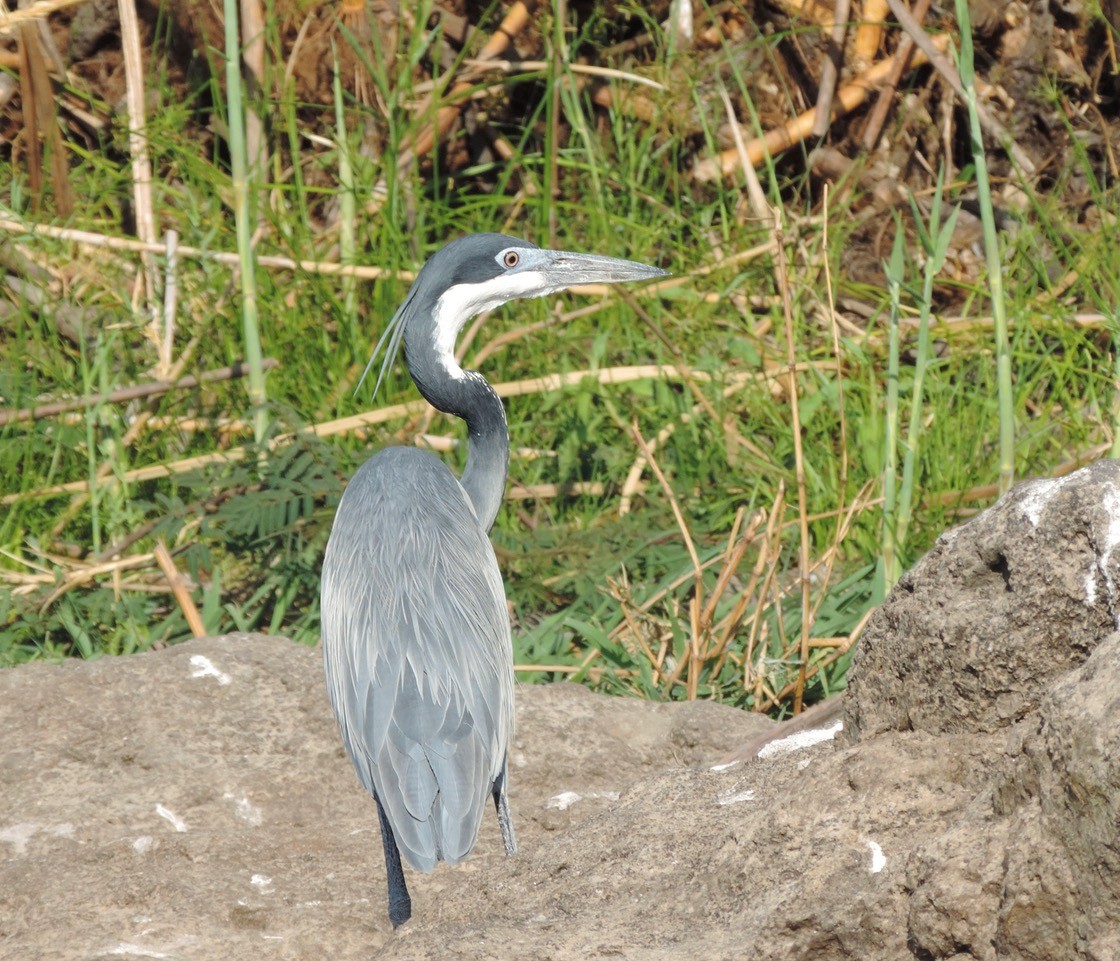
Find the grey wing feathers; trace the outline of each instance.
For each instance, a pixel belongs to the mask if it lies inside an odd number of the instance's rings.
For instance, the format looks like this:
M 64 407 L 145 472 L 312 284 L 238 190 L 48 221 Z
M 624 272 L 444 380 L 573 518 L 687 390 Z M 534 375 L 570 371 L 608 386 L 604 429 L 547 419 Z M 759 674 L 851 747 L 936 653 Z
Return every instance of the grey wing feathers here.
M 339 506 L 324 561 L 322 584 L 322 629 L 328 693 L 347 749 L 363 785 L 381 800 L 403 856 L 413 867 L 428 872 L 438 860 L 459 861 L 473 847 L 494 779 L 501 773 L 512 728 L 513 676 L 510 630 L 501 575 L 486 532 L 480 527 L 463 488 L 437 457 L 411 448 L 390 448 L 374 456 L 356 472 Z

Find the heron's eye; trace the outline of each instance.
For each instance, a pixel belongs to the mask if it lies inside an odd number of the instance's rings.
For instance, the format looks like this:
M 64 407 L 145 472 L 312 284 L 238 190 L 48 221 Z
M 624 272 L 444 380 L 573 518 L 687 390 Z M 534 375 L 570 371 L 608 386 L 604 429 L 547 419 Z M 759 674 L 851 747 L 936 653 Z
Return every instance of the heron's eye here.
M 517 266 L 520 261 L 520 256 L 518 252 L 514 250 L 507 250 L 502 257 L 502 262 L 506 268 L 513 268 Z

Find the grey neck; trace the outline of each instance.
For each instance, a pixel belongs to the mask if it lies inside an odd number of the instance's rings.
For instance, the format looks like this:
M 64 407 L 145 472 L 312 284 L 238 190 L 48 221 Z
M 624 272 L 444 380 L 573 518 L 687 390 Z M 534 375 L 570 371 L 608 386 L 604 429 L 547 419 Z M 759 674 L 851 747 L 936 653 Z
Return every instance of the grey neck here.
M 509 435 L 504 407 L 498 395 L 482 375 L 475 371 L 463 371 L 451 361 L 451 369 L 439 359 L 434 349 L 425 341 L 419 349 L 405 334 L 405 356 L 410 373 L 420 392 L 433 407 L 464 419 L 467 423 L 469 439 L 467 463 L 460 481 L 471 502 L 480 525 L 488 532 L 494 523 L 504 495 L 509 462 Z

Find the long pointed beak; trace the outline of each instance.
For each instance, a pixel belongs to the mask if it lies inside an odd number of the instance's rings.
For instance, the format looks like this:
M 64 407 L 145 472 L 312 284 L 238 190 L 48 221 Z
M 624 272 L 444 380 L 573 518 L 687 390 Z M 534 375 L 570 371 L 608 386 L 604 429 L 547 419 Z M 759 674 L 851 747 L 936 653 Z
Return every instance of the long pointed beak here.
M 534 252 L 534 262 L 530 268 L 538 271 L 557 290 L 579 285 L 602 283 L 618 283 L 642 280 L 668 275 L 667 271 L 641 263 L 599 255 L 563 251 L 542 250 Z

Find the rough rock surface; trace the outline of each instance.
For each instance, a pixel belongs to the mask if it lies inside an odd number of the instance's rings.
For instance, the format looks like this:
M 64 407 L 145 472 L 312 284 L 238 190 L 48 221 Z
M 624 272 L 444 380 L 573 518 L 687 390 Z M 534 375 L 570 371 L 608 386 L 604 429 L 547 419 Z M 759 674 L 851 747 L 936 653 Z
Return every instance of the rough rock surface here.
M 752 738 L 766 721 L 713 705 L 657 705 L 608 699 L 569 685 L 520 688 L 511 791 L 522 851 L 506 860 L 492 818 L 467 864 L 409 877 L 416 913 L 396 935 L 385 918 L 384 874 L 373 811 L 341 750 L 324 695 L 318 654 L 281 640 L 242 635 L 204 640 L 129 659 L 18 668 L 0 674 L 0 958 L 519 958 L 905 959 L 1115 959 L 1120 955 L 1120 634 L 1116 634 L 1113 548 L 1120 540 L 1120 468 L 1099 464 L 1060 483 L 1023 485 L 985 514 L 941 541 L 873 618 L 852 672 L 846 738 L 715 771 L 699 763 Z
M 849 738 L 869 737 L 889 730 L 956 731 L 997 731 L 1033 712 L 1052 682 L 1083 662 L 1096 645 L 1120 625 L 1120 531 L 1120 471 L 1114 461 L 1102 461 L 1062 479 L 1024 481 L 992 507 L 964 525 L 947 532 L 899 583 L 862 635 L 850 675 L 845 730 Z

